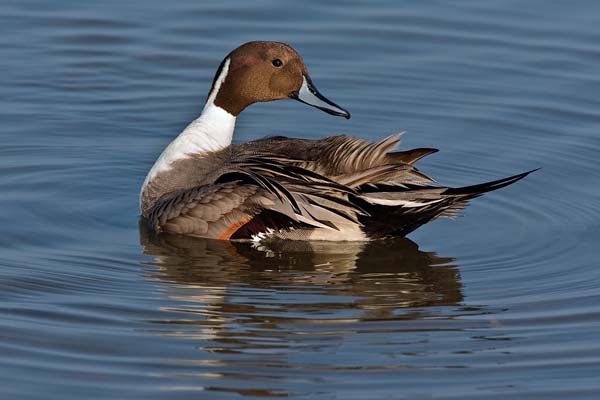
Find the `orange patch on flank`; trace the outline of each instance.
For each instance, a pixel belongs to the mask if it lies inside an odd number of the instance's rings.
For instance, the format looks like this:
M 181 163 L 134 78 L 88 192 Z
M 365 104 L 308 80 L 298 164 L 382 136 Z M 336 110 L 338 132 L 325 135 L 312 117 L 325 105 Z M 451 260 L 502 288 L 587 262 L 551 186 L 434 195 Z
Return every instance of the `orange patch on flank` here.
M 234 223 L 219 235 L 218 239 L 221 240 L 229 240 L 232 235 L 241 227 L 251 220 L 254 217 L 250 216 L 248 216 Z

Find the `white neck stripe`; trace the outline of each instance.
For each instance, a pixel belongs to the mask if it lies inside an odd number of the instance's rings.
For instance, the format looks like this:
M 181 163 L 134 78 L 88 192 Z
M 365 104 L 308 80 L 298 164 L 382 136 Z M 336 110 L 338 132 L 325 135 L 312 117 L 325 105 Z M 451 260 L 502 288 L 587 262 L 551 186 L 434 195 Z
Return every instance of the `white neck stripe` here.
M 227 58 L 224 63 L 221 72 L 216 80 L 212 90 L 210 93 L 205 105 L 204 109 L 214 104 L 214 101 L 221 87 L 227 76 L 229 68 L 230 62 L 230 58 Z

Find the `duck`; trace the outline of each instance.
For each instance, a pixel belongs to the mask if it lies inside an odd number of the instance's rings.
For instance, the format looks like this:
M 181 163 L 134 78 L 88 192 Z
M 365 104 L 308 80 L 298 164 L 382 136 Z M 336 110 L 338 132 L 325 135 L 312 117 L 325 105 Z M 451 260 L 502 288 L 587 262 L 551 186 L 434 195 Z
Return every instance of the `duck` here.
M 435 147 L 397 151 L 402 132 L 374 141 L 343 135 L 312 139 L 271 136 L 244 143 L 232 143 L 237 117 L 253 103 L 293 99 L 332 115 L 350 119 L 349 112 L 324 96 L 318 91 L 301 56 L 288 44 L 270 41 L 251 41 L 230 52 L 219 65 L 200 116 L 189 124 L 162 152 L 148 173 L 141 189 L 139 203 L 142 220 L 153 232 L 232 241 L 300 240 L 307 241 L 367 241 L 405 236 L 427 222 L 444 217 L 456 218 L 471 199 L 519 181 L 532 171 L 485 183 L 461 187 L 445 187 L 415 167 L 417 161 L 438 151 Z

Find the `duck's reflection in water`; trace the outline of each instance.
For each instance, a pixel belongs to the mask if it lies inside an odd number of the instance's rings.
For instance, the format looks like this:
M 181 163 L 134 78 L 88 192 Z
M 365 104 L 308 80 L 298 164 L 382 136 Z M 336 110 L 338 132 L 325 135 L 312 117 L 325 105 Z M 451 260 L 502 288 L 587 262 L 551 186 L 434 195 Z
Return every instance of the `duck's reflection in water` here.
M 358 368 L 404 368 L 390 354 L 422 350 L 427 330 L 438 331 L 439 317 L 450 322 L 463 298 L 459 274 L 451 259 L 420 251 L 416 244 L 407 239 L 368 243 L 334 243 L 278 242 L 259 246 L 165 235 L 153 235 L 142 229 L 141 239 L 145 254 L 152 256 L 146 272 L 149 279 L 160 281 L 166 295 L 159 318 L 153 321 L 159 334 L 191 341 L 198 351 L 191 361 L 188 353 L 177 362 L 190 370 L 182 377 L 190 378 L 204 390 L 234 392 L 240 395 L 288 396 L 290 373 L 303 375 L 302 381 L 320 382 L 324 371 L 354 371 Z M 461 327 L 447 326 L 451 330 Z
M 141 239 L 145 254 L 155 257 L 150 264 L 157 267 L 149 270 L 150 277 L 161 281 L 175 283 L 168 288 L 170 298 L 187 302 L 188 307 L 195 305 L 206 311 L 209 318 L 232 317 L 243 314 L 245 322 L 275 321 L 305 318 L 314 321 L 344 319 L 366 320 L 396 318 L 417 318 L 435 313 L 431 306 L 458 305 L 463 299 L 459 272 L 452 263 L 453 259 L 440 257 L 434 253 L 420 251 L 415 243 L 407 239 L 371 243 L 275 242 L 258 246 L 247 243 L 235 243 L 168 235 L 156 235 L 142 229 Z

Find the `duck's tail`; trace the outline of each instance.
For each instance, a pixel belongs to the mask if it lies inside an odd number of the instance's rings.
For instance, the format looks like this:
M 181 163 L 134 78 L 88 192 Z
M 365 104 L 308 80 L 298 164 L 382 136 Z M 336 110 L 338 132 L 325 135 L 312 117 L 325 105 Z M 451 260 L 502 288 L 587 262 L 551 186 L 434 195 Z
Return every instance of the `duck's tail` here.
M 514 176 L 475 185 L 456 188 L 434 187 L 412 187 L 408 189 L 399 189 L 395 191 L 377 191 L 360 194 L 359 201 L 361 206 L 369 215 L 360 218 L 365 233 L 372 238 L 395 236 L 403 236 L 411 232 L 427 222 L 440 217 L 447 217 L 452 218 L 460 215 L 461 210 L 467 205 L 468 201 L 489 192 L 505 187 L 522 179 L 538 169 L 534 169 Z
M 487 192 L 493 191 L 502 188 L 518 181 L 530 174 L 540 169 L 538 168 L 506 178 L 501 179 L 480 184 L 456 188 L 449 188 L 443 192 L 444 195 L 453 196 L 473 196 L 471 198 L 477 197 Z

